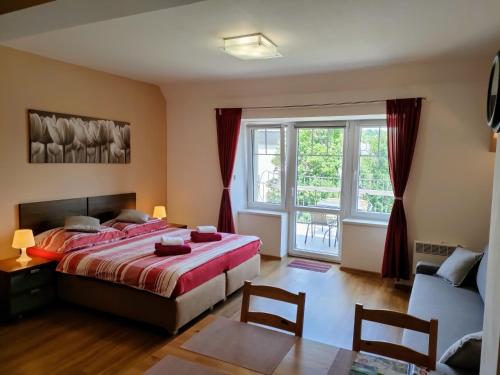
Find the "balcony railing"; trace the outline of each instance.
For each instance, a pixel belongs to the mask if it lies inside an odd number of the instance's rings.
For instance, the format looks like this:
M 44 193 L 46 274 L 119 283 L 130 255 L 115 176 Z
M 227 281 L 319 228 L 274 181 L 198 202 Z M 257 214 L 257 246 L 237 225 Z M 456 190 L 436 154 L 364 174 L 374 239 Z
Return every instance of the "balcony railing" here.
M 327 176 L 298 176 L 297 194 L 300 201 L 300 192 L 309 192 L 313 193 L 313 197 L 308 197 L 316 202 L 297 202 L 302 205 L 317 205 L 319 200 L 323 200 L 329 196 L 338 198 L 341 191 L 342 178 L 338 176 L 331 177 Z M 392 185 L 390 181 L 386 179 L 366 179 L 360 178 L 358 193 L 361 197 L 366 195 L 373 196 L 380 196 L 393 197 Z M 259 201 L 266 201 L 267 193 L 273 190 L 279 192 L 281 189 L 281 176 L 279 171 L 268 171 L 266 170 L 258 176 L 257 186 L 257 192 Z

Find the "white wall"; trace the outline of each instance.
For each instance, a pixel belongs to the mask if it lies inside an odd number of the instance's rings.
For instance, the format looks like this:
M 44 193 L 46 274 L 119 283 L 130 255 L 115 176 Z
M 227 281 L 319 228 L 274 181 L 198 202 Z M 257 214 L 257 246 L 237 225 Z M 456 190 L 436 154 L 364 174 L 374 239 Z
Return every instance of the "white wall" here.
M 19 251 L 11 248 L 13 231 L 18 228 L 17 207 L 19 203 L 132 192 L 137 192 L 137 208 L 151 213 L 154 205 L 164 204 L 166 199 L 166 124 L 165 99 L 157 86 L 128 79 L 0 46 L 0 177 L 0 259 L 19 255 Z M 131 164 L 30 164 L 28 158 L 29 153 L 27 109 L 34 109 L 131 122 Z
M 287 252 L 288 215 L 283 212 L 270 212 L 254 210 L 242 210 L 237 213 L 238 233 L 258 236 L 262 242 L 260 253 L 268 256 L 279 258 L 286 256 Z
M 379 273 L 381 272 L 385 242 L 387 230 L 387 226 L 378 224 L 364 224 L 356 223 L 356 221 L 347 219 L 342 222 L 342 253 L 341 266 L 347 268 Z
M 239 136 L 237 152 L 233 173 L 233 179 L 231 185 L 231 201 L 236 231 L 240 232 L 238 216 L 239 211 L 246 209 L 247 205 L 247 180 L 244 172 L 246 171 L 246 157 L 245 159 L 246 151 L 245 143 L 246 137 L 244 127 L 241 127 L 240 136 Z
M 498 374 L 498 357 L 500 349 L 499 337 L 500 333 L 500 275 L 498 271 L 500 268 L 500 145 L 500 141 L 497 141 L 497 152 L 495 164 L 495 169 L 493 193 L 493 200 L 491 212 L 490 243 L 488 259 L 486 292 L 485 307 L 485 318 L 483 330 L 483 341 L 481 361 L 481 374 L 485 375 Z
M 169 219 L 191 225 L 217 222 L 222 185 L 218 163 L 215 118 L 214 108 L 265 105 L 284 105 L 387 98 L 425 96 L 413 166 L 405 198 L 410 247 L 415 239 L 436 242 L 460 243 L 464 246 L 479 250 L 484 246 L 488 238 L 493 168 L 493 155 L 488 152 L 489 132 L 484 123 L 485 99 L 490 60 L 446 63 L 411 64 L 317 75 L 263 79 L 184 83 L 173 84 L 162 87 L 167 100 L 168 142 L 168 175 L 167 182 Z M 377 105 L 295 110 L 243 111 L 245 118 L 262 117 L 288 117 L 384 113 L 384 104 Z

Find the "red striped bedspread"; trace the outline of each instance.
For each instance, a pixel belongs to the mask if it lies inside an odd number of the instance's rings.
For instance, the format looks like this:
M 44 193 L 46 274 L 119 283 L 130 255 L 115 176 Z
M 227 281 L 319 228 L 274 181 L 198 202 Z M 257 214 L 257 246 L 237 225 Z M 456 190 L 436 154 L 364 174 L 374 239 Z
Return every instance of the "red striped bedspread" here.
M 168 229 L 106 244 L 71 252 L 64 256 L 57 267 L 57 271 L 64 273 L 95 278 L 125 285 L 144 290 L 166 297 L 171 297 L 179 278 L 184 274 L 203 264 L 222 256 L 227 253 L 255 241 L 259 241 L 259 237 L 222 233 L 222 241 L 202 243 L 189 243 L 193 251 L 189 254 L 167 257 L 159 257 L 154 254 L 154 244 L 159 241 L 163 235 L 176 236 L 181 236 L 187 241 L 190 236 L 190 229 L 169 228 Z

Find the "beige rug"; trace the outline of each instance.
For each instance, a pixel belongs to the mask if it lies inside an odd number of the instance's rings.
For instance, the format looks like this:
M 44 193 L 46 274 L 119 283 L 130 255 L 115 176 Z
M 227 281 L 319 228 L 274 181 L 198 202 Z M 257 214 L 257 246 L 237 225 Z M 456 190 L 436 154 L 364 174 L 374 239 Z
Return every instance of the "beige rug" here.
M 349 374 L 354 360 L 355 360 L 357 353 L 352 351 L 340 348 L 338 353 L 335 358 L 328 372 L 328 375 L 344 375 Z
M 186 360 L 173 356 L 167 356 L 158 362 L 152 367 L 145 372 L 144 375 L 224 375 L 223 373 L 205 366 Z
M 233 321 L 219 316 L 214 322 L 195 335 L 182 346 L 182 348 L 207 356 L 264 374 L 271 375 L 276 368 L 293 346 L 296 339 L 294 336 L 250 324 Z

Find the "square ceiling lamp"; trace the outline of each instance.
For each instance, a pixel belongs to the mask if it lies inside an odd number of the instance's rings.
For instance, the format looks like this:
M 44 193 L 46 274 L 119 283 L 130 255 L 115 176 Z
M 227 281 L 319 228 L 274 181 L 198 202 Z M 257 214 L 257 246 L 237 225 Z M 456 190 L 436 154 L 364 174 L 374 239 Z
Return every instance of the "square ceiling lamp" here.
M 281 57 L 282 55 L 278 52 L 277 47 L 269 38 L 260 33 L 246 35 L 227 38 L 224 38 L 224 46 L 223 51 L 241 60 L 257 60 Z

